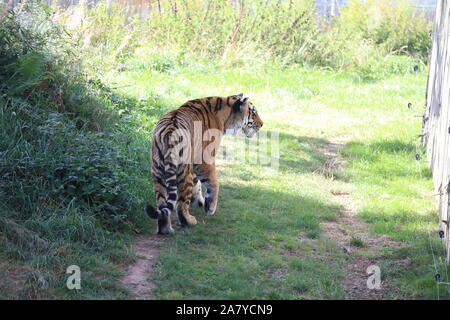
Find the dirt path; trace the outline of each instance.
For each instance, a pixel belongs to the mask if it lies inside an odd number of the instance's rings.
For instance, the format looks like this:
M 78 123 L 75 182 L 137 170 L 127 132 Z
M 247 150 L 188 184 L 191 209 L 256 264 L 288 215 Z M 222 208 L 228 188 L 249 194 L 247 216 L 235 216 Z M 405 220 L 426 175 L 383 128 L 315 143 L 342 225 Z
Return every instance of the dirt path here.
M 383 255 L 382 250 L 384 248 L 397 249 L 405 245 L 394 241 L 387 236 L 379 236 L 369 233 L 367 224 L 356 217 L 356 208 L 357 204 L 351 193 L 353 186 L 347 183 L 344 188 L 345 191 L 332 191 L 331 196 L 341 207 L 341 217 L 336 222 L 325 222 L 321 224 L 325 236 L 341 246 L 343 250 L 348 256 L 345 267 L 346 280 L 344 284 L 345 290 L 351 299 L 372 300 L 395 298 L 400 298 L 401 293 L 399 289 L 390 283 L 381 282 L 381 289 L 368 289 L 367 282 L 369 275 L 366 270 L 370 266 L 379 266 L 382 274 Z M 345 164 L 339 155 L 339 152 L 344 145 L 344 139 L 337 139 L 326 144 L 322 151 L 327 158 L 326 165 L 326 170 L 330 178 L 341 170 Z M 408 260 L 395 261 L 396 265 L 390 265 L 390 268 L 405 270 L 410 263 L 409 259 Z
M 26 281 L 25 275 L 31 271 L 27 267 L 21 266 L 15 263 L 0 258 L 0 274 L 5 276 L 0 277 L 0 300 L 6 299 L 29 298 L 27 297 L 21 297 L 19 294 L 22 288 L 24 288 Z
M 154 262 L 158 252 L 155 244 L 159 243 L 163 240 L 158 239 L 154 236 L 150 236 L 142 236 L 136 237 L 132 246 L 133 249 L 138 257 L 135 262 L 127 267 L 125 276 L 119 281 L 123 286 L 129 289 L 132 299 L 139 300 L 152 300 L 156 298 L 152 292 L 156 285 L 149 279 L 150 274 L 153 269 Z

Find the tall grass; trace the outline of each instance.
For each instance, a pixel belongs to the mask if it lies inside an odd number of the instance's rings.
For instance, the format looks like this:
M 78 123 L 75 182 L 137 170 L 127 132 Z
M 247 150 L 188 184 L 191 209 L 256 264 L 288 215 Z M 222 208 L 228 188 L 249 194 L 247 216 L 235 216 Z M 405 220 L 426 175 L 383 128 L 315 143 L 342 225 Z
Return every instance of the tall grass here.
M 126 9 L 115 3 L 107 6 L 103 1 L 91 10 L 79 6 L 59 15 L 60 20 L 68 26 L 74 38 L 86 48 L 90 48 L 103 58 L 101 62 L 117 63 L 120 59 L 133 54 L 136 48 L 145 48 L 148 55 L 162 54 L 180 57 L 203 57 L 227 65 L 242 64 L 256 61 L 273 63 L 310 65 L 355 71 L 368 78 L 373 74 L 387 74 L 403 68 L 403 60 L 391 57 L 405 55 L 420 62 L 426 63 L 431 42 L 428 32 L 432 28 L 422 15 L 415 15 L 408 0 L 395 1 L 391 0 L 367 1 L 352 0 L 342 11 L 342 15 L 326 25 L 317 17 L 313 1 L 301 0 L 256 2 L 215 0 L 201 1 L 161 1 L 159 6 L 152 9 L 146 19 L 139 19 L 130 8 Z M 111 59 L 105 61 L 105 55 Z

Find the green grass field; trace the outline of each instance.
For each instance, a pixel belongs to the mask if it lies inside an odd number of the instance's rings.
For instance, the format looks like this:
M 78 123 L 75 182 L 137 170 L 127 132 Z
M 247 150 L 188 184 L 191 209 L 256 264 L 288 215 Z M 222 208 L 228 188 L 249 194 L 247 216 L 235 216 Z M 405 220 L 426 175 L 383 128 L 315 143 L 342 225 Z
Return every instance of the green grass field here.
M 265 123 L 263 130 L 279 134 L 279 168 L 249 163 L 244 159 L 218 166 L 221 188 L 217 216 L 205 218 L 200 210 L 193 210 L 200 222 L 197 226 L 178 232 L 161 247 L 156 272 L 151 275 L 157 284 L 156 295 L 162 299 L 186 298 L 203 299 L 341 299 L 347 297 L 343 288 L 346 256 L 338 245 L 323 235 L 320 222 L 337 220 L 341 214 L 339 204 L 334 203 L 329 194 L 354 187 L 353 195 L 357 200 L 358 217 L 369 223 L 370 232 L 388 235 L 395 240 L 406 244 L 405 248 L 383 250 L 382 281 L 390 282 L 401 288 L 403 295 L 411 297 L 435 298 L 437 294 L 428 231 L 436 231 L 437 221 L 432 195 L 431 177 L 424 160 L 415 161 L 415 153 L 421 153 L 419 139 L 422 109 L 426 78 L 413 73 L 405 66 L 404 75 L 393 76 L 384 80 L 367 82 L 350 73 L 303 68 L 279 68 L 272 66 L 221 67 L 208 63 L 178 65 L 173 63 L 165 70 L 157 70 L 153 61 L 135 58 L 127 61 L 121 71 L 112 71 L 104 75 L 103 81 L 112 87 L 127 86 L 118 90 L 122 95 L 150 103 L 156 96 L 161 114 L 195 97 L 225 95 L 242 92 L 250 96 Z M 331 177 L 327 174 L 325 157 L 321 150 L 327 143 L 338 138 L 346 142 L 341 153 L 346 165 L 343 171 Z M 157 117 L 136 108 L 133 113 L 138 120 L 139 129 L 148 133 Z M 394 268 L 395 262 L 406 258 L 410 259 L 409 267 L 402 269 Z M 229 136 L 224 142 L 225 148 L 239 147 Z M 435 232 L 432 238 L 434 248 L 440 248 Z M 302 241 L 302 234 L 315 241 Z
M 353 1 L 336 22 L 324 28 L 317 25 L 315 10 L 309 1 L 298 0 L 294 11 L 291 2 L 255 4 L 254 11 L 233 7 L 227 2 L 190 3 L 173 14 L 171 1 L 164 1 L 164 12 L 154 11 L 151 20 L 125 16 L 122 7 L 101 5 L 89 10 L 81 5 L 61 13 L 33 0 L 26 3 L 21 13 L 6 12 L 0 21 L 0 274 L 0 299 L 125 299 L 134 297 L 131 289 L 121 284 L 128 267 L 139 260 L 132 246 L 138 235 L 153 243 L 158 252 L 148 277 L 156 285 L 152 293 L 158 299 L 423 299 L 450 298 L 444 286 L 436 287 L 435 272 L 439 272 L 443 281 L 449 282 L 443 249 L 437 234 L 438 223 L 430 172 L 419 140 L 425 93 L 430 24 L 419 16 L 411 20 L 412 10 L 406 4 L 391 11 L 391 1 Z M 201 209 L 192 210 L 199 223 L 158 240 L 155 234 L 155 223 L 142 211 L 145 203 L 155 203 L 150 178 L 150 147 L 154 125 L 167 112 L 192 99 L 208 96 L 226 96 L 242 92 L 251 98 L 265 124 L 259 137 L 277 138 L 264 150 L 273 154 L 270 164 L 259 161 L 252 143 L 233 137 L 224 137 L 222 148 L 235 159 L 218 158 L 219 204 L 215 217 L 205 217 Z M 355 287 L 365 286 L 367 263 L 381 267 L 382 293 L 362 295 Z M 82 290 L 67 290 L 67 269 L 72 264 L 82 268 Z M 374 10 L 377 21 L 364 18 L 369 9 Z M 417 63 L 420 72 L 412 72 Z

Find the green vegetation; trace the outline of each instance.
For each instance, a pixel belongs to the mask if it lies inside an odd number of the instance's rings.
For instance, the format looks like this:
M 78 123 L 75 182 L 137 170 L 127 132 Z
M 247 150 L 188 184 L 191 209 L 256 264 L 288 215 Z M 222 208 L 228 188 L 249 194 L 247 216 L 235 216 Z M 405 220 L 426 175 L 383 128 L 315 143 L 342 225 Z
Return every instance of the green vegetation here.
M 346 255 L 338 245 L 324 235 L 321 222 L 337 221 L 342 212 L 329 194 L 355 186 L 352 195 L 358 199 L 358 212 L 374 233 L 388 235 L 406 245 L 399 249 L 382 248 L 384 282 L 394 282 L 407 297 L 436 298 L 434 268 L 428 233 L 437 227 L 430 174 L 424 159 L 418 161 L 420 124 L 426 78 L 412 71 L 415 64 L 425 73 L 429 46 L 428 25 L 421 18 L 407 19 L 412 13 L 406 5 L 392 11 L 387 1 L 368 1 L 363 8 L 354 1 L 331 26 L 319 26 L 309 1 L 296 1 L 234 8 L 226 1 L 186 1 L 174 11 L 162 0 L 162 11 L 154 10 L 149 18 L 141 21 L 118 6 L 78 7 L 51 17 L 52 11 L 31 1 L 18 12 L 0 18 L 0 271 L 15 275 L 0 281 L 0 298 L 127 298 L 127 291 L 116 283 L 125 266 L 135 258 L 130 246 L 133 232 L 154 233 L 154 223 L 143 214 L 143 203 L 154 201 L 149 176 L 149 148 L 153 126 L 164 113 L 195 97 L 248 93 L 264 121 L 264 130 L 279 133 L 279 168 L 237 161 L 219 166 L 221 188 L 216 216 L 205 218 L 200 210 L 193 210 L 200 224 L 178 232 L 162 245 L 153 277 L 158 298 L 225 298 L 320 299 L 347 298 L 344 287 Z M 346 142 L 341 154 L 346 163 L 345 170 L 330 176 L 322 149 L 337 137 Z M 65 288 L 66 268 L 74 263 L 83 269 L 82 291 L 70 291 Z M 443 260 L 440 244 L 434 235 L 431 239 L 437 261 Z M 226 137 L 224 147 L 235 150 L 237 141 Z M 356 238 L 350 243 L 357 247 L 367 245 Z M 377 21 L 363 19 L 375 10 Z M 407 260 L 407 268 L 398 265 Z
M 80 71 L 76 54 L 63 37 L 61 28 L 49 20 L 49 12 L 31 3 L 15 14 L 10 13 L 2 18 L 0 26 L 0 135 L 0 231 L 0 265 L 7 267 L 14 262 L 18 269 L 19 283 L 2 280 L 0 296 L 5 297 L 13 292 L 11 297 L 30 298 L 44 298 L 70 294 L 64 290 L 65 270 L 70 265 L 75 264 L 88 271 L 84 275 L 86 289 L 78 293 L 72 292 L 73 298 L 105 297 L 123 294 L 123 290 L 113 283 L 119 272 L 113 263 L 126 264 L 134 259 L 129 249 L 129 231 L 148 226 L 135 199 L 143 192 L 136 188 L 136 181 L 141 179 L 144 190 L 150 190 L 144 177 L 136 179 L 136 174 L 148 160 L 143 158 L 147 148 L 136 143 L 136 133 L 128 134 L 126 117 L 119 117 L 119 111 L 127 108 L 127 101 Z
M 354 246 L 355 247 L 360 247 L 360 248 L 365 246 L 365 245 L 362 239 L 358 237 L 352 236 L 352 238 L 350 240 L 350 245 Z
M 355 194 L 360 200 L 359 211 L 363 219 L 369 222 L 374 232 L 391 236 L 396 240 L 407 243 L 409 247 L 385 253 L 388 282 L 400 279 L 399 285 L 410 295 L 435 298 L 436 290 L 433 278 L 434 270 L 427 231 L 434 231 L 437 225 L 430 176 L 424 160 L 417 162 L 415 157 L 421 118 L 413 117 L 420 112 L 426 78 L 409 72 L 374 82 L 361 82 L 353 74 L 315 69 L 264 67 L 252 66 L 245 69 L 204 65 L 200 68 L 174 64 L 170 73 L 152 70 L 111 72 L 105 80 L 112 85 L 126 83 L 131 85 L 122 91 L 134 97 L 146 97 L 141 87 L 148 87 L 164 96 L 170 109 L 190 97 L 211 95 L 225 87 L 231 92 L 243 91 L 249 94 L 265 120 L 265 130 L 280 132 L 280 170 L 238 162 L 221 166 L 219 177 L 222 186 L 217 216 L 201 219 L 199 225 L 176 234 L 162 250 L 155 279 L 158 285 L 157 293 L 160 298 L 343 298 L 342 280 L 344 275 L 341 271 L 346 259 L 341 248 L 321 235 L 320 221 L 335 221 L 340 215 L 338 205 L 330 200 L 331 191 L 345 191 L 347 181 L 357 185 Z M 344 137 L 348 142 L 341 154 L 348 163 L 344 172 L 330 180 L 325 170 L 325 157 L 319 150 L 334 137 Z M 412 260 L 403 274 L 396 264 L 405 259 Z M 437 250 L 440 244 L 433 232 L 433 247 Z M 302 241 L 301 234 L 305 234 L 313 241 Z M 232 149 L 232 138 L 224 146 Z M 413 110 L 408 110 L 407 103 L 412 102 Z M 202 211 L 194 211 L 198 217 L 202 217 Z
M 433 27 L 421 16 L 412 19 L 413 11 L 408 0 L 395 1 L 389 0 L 368 0 L 363 4 L 359 1 L 350 1 L 348 8 L 342 10 L 342 17 L 321 27 L 312 1 L 304 0 L 254 2 L 238 1 L 234 8 L 231 1 L 212 0 L 208 1 L 182 1 L 178 5 L 171 1 L 160 1 L 160 8 L 155 7 L 145 20 L 116 4 L 108 6 L 103 2 L 90 11 L 80 6 L 58 15 L 58 19 L 67 25 L 74 40 L 85 48 L 90 48 L 95 54 L 89 56 L 89 63 L 103 71 L 106 67 L 113 67 L 129 58 L 136 49 L 146 49 L 146 55 L 155 58 L 153 68 L 169 70 L 173 61 L 167 59 L 168 54 L 180 61 L 192 61 L 195 56 L 214 60 L 218 64 L 232 67 L 253 64 L 276 63 L 282 65 L 318 66 L 355 72 L 363 78 L 374 79 L 405 71 L 405 61 L 397 56 L 406 55 L 416 58 L 420 62 L 426 62 L 431 44 L 429 33 Z

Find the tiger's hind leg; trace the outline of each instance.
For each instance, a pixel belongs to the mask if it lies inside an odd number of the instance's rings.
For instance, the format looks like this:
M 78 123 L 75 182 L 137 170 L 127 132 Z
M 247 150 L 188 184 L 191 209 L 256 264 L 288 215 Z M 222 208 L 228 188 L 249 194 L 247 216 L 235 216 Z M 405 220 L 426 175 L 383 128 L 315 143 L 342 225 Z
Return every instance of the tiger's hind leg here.
M 216 210 L 218 201 L 219 185 L 216 176 L 215 165 L 208 165 L 204 164 L 200 165 L 196 168 L 196 173 L 200 180 L 202 184 L 204 184 L 206 188 L 206 195 L 204 205 L 204 210 L 207 216 L 215 215 L 214 214 Z
M 179 193 L 178 202 L 178 206 L 177 211 L 179 220 L 182 226 L 193 225 L 197 224 L 196 218 L 189 213 L 189 209 L 191 201 L 193 194 L 193 190 L 194 186 L 193 181 L 192 165 L 186 165 L 183 171 L 180 175 L 178 183 L 178 189 Z
M 190 208 L 201 207 L 203 207 L 205 201 L 202 192 L 202 186 L 200 180 L 195 176 L 194 175 L 193 182 L 193 187 Z

